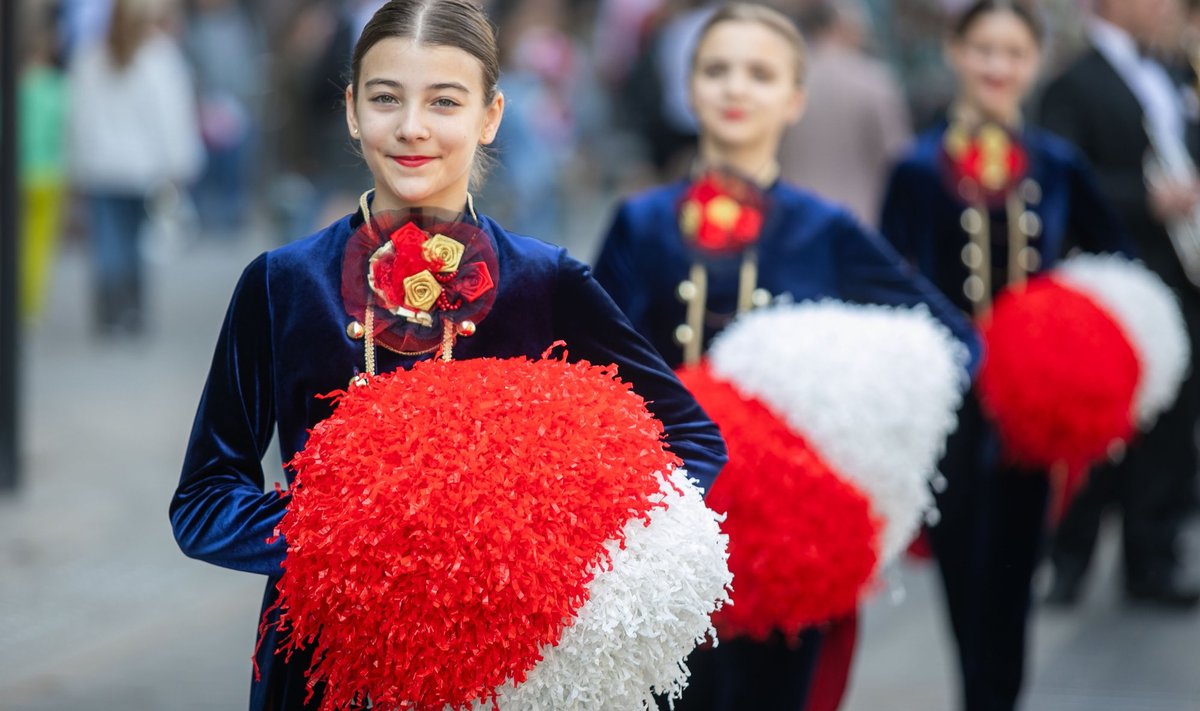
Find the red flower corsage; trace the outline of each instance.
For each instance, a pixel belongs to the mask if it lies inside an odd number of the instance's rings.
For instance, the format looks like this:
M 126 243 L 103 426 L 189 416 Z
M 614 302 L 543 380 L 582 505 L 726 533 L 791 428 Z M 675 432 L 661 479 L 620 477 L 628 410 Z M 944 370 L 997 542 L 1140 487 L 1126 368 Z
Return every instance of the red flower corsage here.
M 479 228 L 440 211 L 417 209 L 376 213 L 348 239 L 343 267 L 342 295 L 348 314 L 363 322 L 368 306 L 374 310 L 375 337 L 378 343 L 394 351 L 410 353 L 437 347 L 441 343 L 443 319 L 450 319 L 458 325 L 468 321 L 478 324 L 485 318 L 495 300 L 498 265 L 490 237 Z
M 949 182 L 951 191 L 971 203 L 981 200 L 989 205 L 1004 203 L 1005 196 L 1019 185 L 1028 172 L 1028 156 L 1018 137 L 1006 127 L 993 123 L 971 126 L 960 122 L 951 125 L 944 135 L 941 158 L 944 175 Z
M 684 238 L 702 249 L 713 251 L 734 251 L 743 249 L 757 241 L 762 227 L 765 201 L 762 191 L 753 182 L 726 171 L 709 170 L 688 188 L 679 206 L 679 225 Z

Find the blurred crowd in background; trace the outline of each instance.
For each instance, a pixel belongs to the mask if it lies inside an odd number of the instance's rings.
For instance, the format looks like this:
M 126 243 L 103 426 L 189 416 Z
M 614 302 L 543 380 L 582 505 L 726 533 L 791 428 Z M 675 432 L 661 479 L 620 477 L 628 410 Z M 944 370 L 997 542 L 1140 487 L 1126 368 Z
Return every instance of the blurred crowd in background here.
M 23 190 L 22 309 L 29 325 L 37 323 L 56 250 L 70 244 L 86 245 L 93 263 L 95 330 L 102 337 L 141 333 L 145 254 L 176 250 L 188 240 L 239 240 L 252 228 L 280 243 L 298 238 L 350 210 L 369 178 L 346 132 L 342 99 L 353 41 L 381 0 L 21 0 L 20 145 Z M 500 32 L 507 111 L 494 152 L 496 163 L 480 197 L 485 209 L 510 228 L 554 242 L 577 227 L 573 212 L 687 171 L 696 134 L 683 85 L 691 38 L 709 9 L 698 0 L 494 0 L 485 4 Z M 961 0 L 777 0 L 772 3 L 798 21 L 810 43 L 808 115 L 785 141 L 781 161 L 785 178 L 849 205 L 868 224 L 874 223 L 888 166 L 916 130 L 940 117 L 955 88 L 942 54 L 946 23 L 965 3 Z M 1046 77 L 1050 77 L 1082 43 L 1085 0 L 1042 0 L 1038 5 L 1048 24 Z M 1165 26 L 1156 52 L 1185 71 L 1200 32 L 1200 14 L 1194 10 Z M 106 46 L 127 63 L 129 71 L 105 71 L 95 51 Z

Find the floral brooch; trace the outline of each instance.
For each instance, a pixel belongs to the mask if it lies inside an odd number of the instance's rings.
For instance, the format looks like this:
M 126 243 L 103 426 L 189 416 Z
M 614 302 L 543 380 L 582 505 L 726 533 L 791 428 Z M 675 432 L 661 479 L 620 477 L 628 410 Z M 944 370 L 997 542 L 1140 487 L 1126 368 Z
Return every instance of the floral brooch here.
M 372 216 L 348 239 L 343 266 L 342 295 L 348 313 L 358 321 L 372 324 L 373 336 L 380 345 L 405 355 L 437 348 L 449 323 L 463 335 L 470 335 L 489 312 L 495 300 L 498 266 L 491 240 L 480 228 L 439 211 L 426 209 L 381 212 Z
M 996 123 L 985 123 L 975 126 L 956 121 L 947 129 L 942 143 L 941 158 L 943 173 L 950 184 L 951 191 L 970 203 L 983 202 L 988 205 L 1002 204 L 1007 194 L 1017 188 L 1028 172 L 1028 156 L 1018 137 L 1010 130 Z
M 709 170 L 702 175 L 689 187 L 679 205 L 679 224 L 681 232 L 688 241 L 701 249 L 709 251 L 738 251 L 754 243 L 758 238 L 762 227 L 765 201 L 762 191 L 752 182 L 727 171 Z

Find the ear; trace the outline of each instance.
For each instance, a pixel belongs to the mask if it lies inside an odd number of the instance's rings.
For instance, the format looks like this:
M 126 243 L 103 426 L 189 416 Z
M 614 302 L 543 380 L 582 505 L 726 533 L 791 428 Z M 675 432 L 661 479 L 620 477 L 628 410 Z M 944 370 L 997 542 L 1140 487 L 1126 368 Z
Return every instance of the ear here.
M 490 145 L 495 139 L 503 116 L 505 103 L 505 98 L 502 92 L 497 91 L 496 96 L 486 110 L 484 122 L 479 141 L 481 145 Z
M 347 85 L 344 94 L 345 111 L 347 126 L 351 137 L 355 140 L 360 140 L 360 132 L 354 100 L 353 89 L 352 85 Z
M 802 87 L 798 87 L 790 100 L 787 115 L 789 125 L 794 125 L 800 121 L 805 111 L 807 104 L 807 93 Z

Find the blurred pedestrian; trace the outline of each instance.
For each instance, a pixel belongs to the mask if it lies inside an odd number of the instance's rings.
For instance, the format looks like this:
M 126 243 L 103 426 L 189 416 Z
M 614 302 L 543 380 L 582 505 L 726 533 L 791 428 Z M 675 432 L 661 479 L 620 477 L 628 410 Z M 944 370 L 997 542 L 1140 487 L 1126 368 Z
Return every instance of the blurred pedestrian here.
M 206 151 L 205 168 L 195 186 L 195 203 L 201 226 L 211 233 L 228 238 L 236 237 L 246 221 L 254 193 L 251 181 L 259 129 L 260 105 L 264 82 L 263 44 L 258 29 L 239 0 L 193 0 L 193 11 L 186 22 L 185 47 L 195 72 L 199 103 L 200 128 Z
M 777 158 L 781 136 L 801 115 L 805 105 L 805 45 L 794 23 L 769 7 L 733 2 L 717 7 L 698 31 L 688 70 L 686 91 L 700 127 L 697 183 L 709 169 L 729 170 L 754 183 L 765 193 L 762 223 L 748 242 L 705 249 L 681 230 L 680 208 L 694 180 L 681 180 L 630 197 L 618 207 L 596 265 L 596 277 L 634 324 L 672 366 L 691 364 L 719 333 L 748 307 L 745 296 L 758 293 L 761 305 L 775 297 L 800 300 L 838 299 L 853 302 L 898 305 L 924 304 L 963 341 L 974 344 L 976 338 L 966 322 L 933 286 L 909 269 L 876 233 L 866 230 L 845 210 L 780 180 Z M 674 709 L 772 709 L 802 711 L 809 700 L 809 689 L 821 650 L 824 626 L 812 626 L 794 640 L 777 631 L 761 642 L 747 637 L 720 640 L 720 645 L 699 649 L 688 658 L 693 680 Z M 836 707 L 849 672 L 851 644 L 838 646 L 843 658 L 830 661 L 838 678 L 828 686 L 835 697 L 820 708 Z M 693 286 L 700 309 L 683 302 L 684 281 Z M 832 622 L 853 637 L 854 618 Z
M 823 0 L 800 15 L 800 25 L 811 47 L 806 84 L 809 105 L 802 120 L 785 133 L 780 152 L 781 176 L 792 183 L 846 206 L 866 225 L 876 225 L 889 169 L 911 138 L 911 126 L 903 91 L 887 66 L 866 52 L 868 33 L 865 13 L 859 0 Z
M 1168 234 L 1176 222 L 1200 226 L 1200 181 L 1194 171 L 1184 178 L 1147 173 L 1146 156 L 1177 154 L 1194 163 L 1198 141 L 1194 105 L 1190 124 L 1183 89 L 1150 50 L 1169 27 L 1183 25 L 1181 0 L 1096 0 L 1088 31 L 1090 48 L 1045 89 L 1039 118 L 1046 127 L 1076 144 L 1096 169 L 1102 189 L 1136 242 L 1140 258 L 1177 293 L 1190 331 L 1193 363 L 1200 348 L 1200 255 L 1194 242 L 1183 245 L 1197 264 L 1189 275 Z M 1133 444 L 1119 465 L 1098 468 L 1071 506 L 1056 535 L 1051 554 L 1055 580 L 1048 600 L 1064 605 L 1077 601 L 1092 556 L 1102 515 L 1109 504 L 1118 503 L 1122 514 L 1124 592 L 1133 600 L 1161 605 L 1191 607 L 1200 601 L 1200 587 L 1181 578 L 1180 535 L 1183 523 L 1196 507 L 1197 466 L 1196 427 L 1200 406 L 1200 379 L 1193 368 L 1173 407 L 1161 416 L 1152 430 Z
M 32 326 L 40 319 L 65 217 L 66 158 L 64 126 L 67 114 L 67 87 L 61 60 L 61 49 L 54 20 L 57 8 L 48 2 L 40 8 L 40 16 L 31 24 L 27 54 L 21 67 L 18 86 L 19 138 L 18 142 L 21 203 L 21 268 L 20 311 L 25 323 Z
M 190 185 L 203 165 L 203 149 L 197 125 L 196 104 L 190 70 L 176 41 L 160 27 L 169 20 L 174 9 L 167 0 L 116 0 L 105 40 L 83 49 L 69 68 L 69 163 L 71 184 L 86 203 L 92 268 L 94 323 L 96 334 L 106 336 L 141 333 L 145 327 L 146 279 L 140 236 L 147 217 L 147 201 L 164 189 Z

